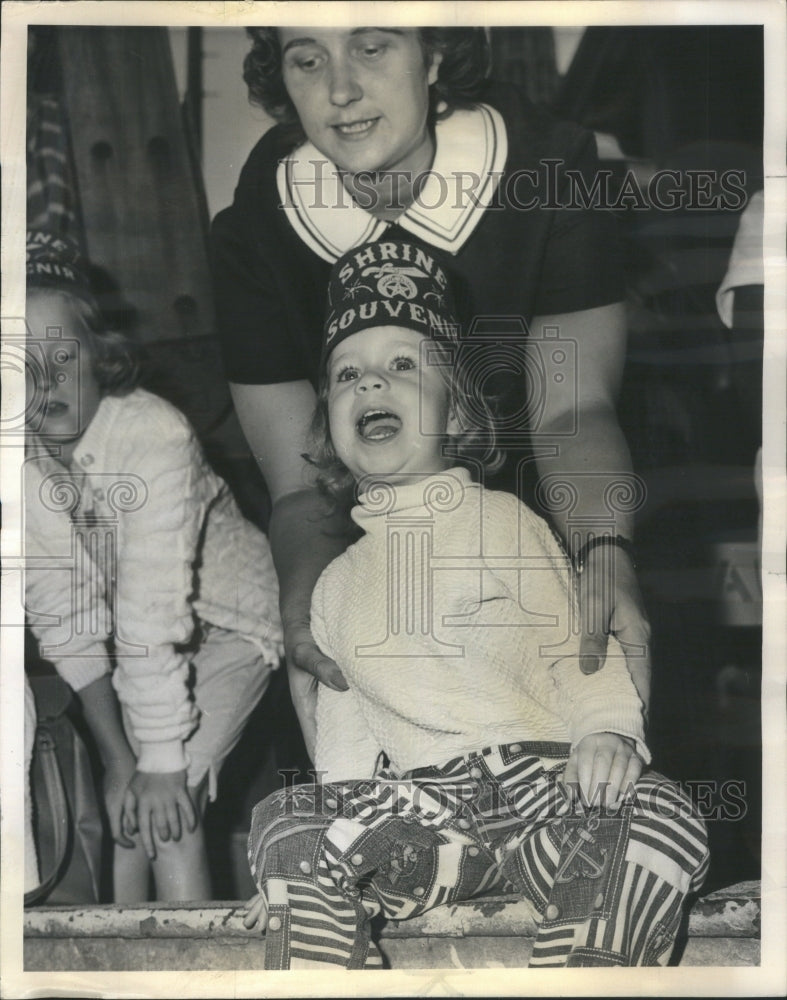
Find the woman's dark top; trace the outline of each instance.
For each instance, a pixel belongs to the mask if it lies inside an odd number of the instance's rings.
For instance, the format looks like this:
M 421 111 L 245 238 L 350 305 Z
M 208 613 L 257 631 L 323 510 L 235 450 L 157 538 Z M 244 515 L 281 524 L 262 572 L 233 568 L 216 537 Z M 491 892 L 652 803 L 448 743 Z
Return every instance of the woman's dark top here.
M 325 159 L 309 144 L 296 149 L 292 130 L 276 125 L 257 143 L 242 170 L 232 206 L 217 214 L 212 227 L 212 247 L 219 332 L 229 381 L 244 384 L 266 384 L 308 379 L 316 388 L 329 272 L 332 262 L 346 250 L 370 239 L 401 238 L 424 243 L 456 283 L 467 336 L 482 330 L 506 330 L 504 337 L 522 338 L 533 316 L 571 312 L 614 303 L 623 297 L 616 223 L 609 210 L 582 206 L 584 192 L 592 194 L 598 163 L 593 134 L 575 125 L 556 121 L 530 104 L 514 88 L 493 86 L 478 110 L 455 113 L 437 125 L 434 170 L 413 206 L 393 224 L 382 223 L 352 202 Z

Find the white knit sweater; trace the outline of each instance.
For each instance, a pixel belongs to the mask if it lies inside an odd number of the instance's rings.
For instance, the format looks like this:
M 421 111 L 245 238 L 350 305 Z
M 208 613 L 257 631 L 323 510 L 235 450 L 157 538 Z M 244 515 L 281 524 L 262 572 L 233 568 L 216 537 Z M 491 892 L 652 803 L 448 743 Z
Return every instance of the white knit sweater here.
M 267 538 L 241 514 L 225 483 L 209 467 L 189 423 L 179 411 L 158 396 L 139 389 L 123 397 L 105 397 L 77 446 L 68 471 L 32 439 L 25 479 L 26 602 L 28 617 L 46 656 L 76 691 L 110 670 L 105 639 L 113 634 L 117 664 L 112 680 L 141 746 L 138 768 L 148 771 L 175 771 L 187 766 L 183 743 L 197 723 L 197 712 L 189 694 L 189 656 L 183 645 L 192 642 L 197 618 L 243 635 L 258 646 L 265 663 L 277 667 L 282 650 L 277 581 Z M 91 511 L 90 519 L 79 518 L 83 511 Z
M 312 628 L 320 648 L 338 662 L 351 688 L 342 694 L 319 686 L 315 765 L 327 781 L 372 776 L 379 751 L 384 750 L 397 772 L 444 761 L 468 751 L 502 743 L 526 740 L 576 742 L 594 732 L 614 732 L 635 739 L 642 758 L 651 760 L 644 742 L 642 706 L 617 641 L 610 639 L 606 664 L 596 674 L 584 675 L 578 665 L 579 638 L 572 630 L 574 603 L 568 560 L 545 522 L 510 494 L 483 490 L 464 469 L 456 468 L 419 482 L 373 490 L 363 496 L 351 515 L 366 534 L 329 565 L 319 579 L 312 599 Z

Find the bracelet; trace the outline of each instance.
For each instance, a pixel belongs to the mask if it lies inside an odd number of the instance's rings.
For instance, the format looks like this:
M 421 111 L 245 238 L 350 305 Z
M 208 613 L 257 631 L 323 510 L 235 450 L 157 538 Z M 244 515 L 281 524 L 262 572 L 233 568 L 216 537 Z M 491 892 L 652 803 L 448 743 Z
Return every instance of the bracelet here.
M 619 548 L 627 554 L 631 560 L 632 566 L 636 569 L 636 562 L 634 556 L 634 547 L 631 540 L 621 535 L 600 535 L 589 538 L 574 554 L 572 560 L 575 570 L 578 575 L 583 572 L 588 554 L 595 548 L 599 546 L 613 546 Z

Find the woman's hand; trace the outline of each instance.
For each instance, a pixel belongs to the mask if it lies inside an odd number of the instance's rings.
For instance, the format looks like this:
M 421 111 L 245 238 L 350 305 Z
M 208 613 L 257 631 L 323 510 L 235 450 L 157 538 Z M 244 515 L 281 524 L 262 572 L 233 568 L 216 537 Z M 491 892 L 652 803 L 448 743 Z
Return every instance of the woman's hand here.
M 585 674 L 595 673 L 605 662 L 608 634 L 614 634 L 624 650 L 628 669 L 647 713 L 650 690 L 650 629 L 631 557 L 619 547 L 601 545 L 593 548 L 588 552 L 582 572 L 579 576 L 579 607 L 582 631 L 580 646 L 580 667 Z
M 565 769 L 563 781 L 573 791 L 579 793 L 585 804 L 613 806 L 627 795 L 640 776 L 644 765 L 636 751 L 634 740 L 612 733 L 595 733 L 584 737 L 573 749 Z
M 347 691 L 349 686 L 336 662 L 323 654 L 315 642 L 308 625 L 300 623 L 295 626 L 284 626 L 284 635 L 285 655 L 289 667 L 303 672 L 336 691 Z
M 198 819 L 197 812 L 188 791 L 186 770 L 176 772 L 156 773 L 136 771 L 127 787 L 124 799 L 124 833 L 131 835 L 139 833 L 146 853 L 151 861 L 156 857 L 156 839 L 165 842 L 170 840 L 179 841 L 183 830 L 181 815 L 190 833 L 196 829 Z

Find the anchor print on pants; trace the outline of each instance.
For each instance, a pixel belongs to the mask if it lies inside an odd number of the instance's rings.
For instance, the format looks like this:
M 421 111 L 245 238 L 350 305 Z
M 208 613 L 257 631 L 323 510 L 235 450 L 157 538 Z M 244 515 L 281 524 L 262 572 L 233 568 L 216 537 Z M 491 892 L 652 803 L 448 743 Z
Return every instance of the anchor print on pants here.
M 585 917 L 590 913 L 605 920 L 614 908 L 614 897 L 620 890 L 619 873 L 625 859 L 625 844 L 631 820 L 631 810 L 625 807 L 618 814 L 575 818 L 565 817 L 552 827 L 550 832 L 560 850 L 560 859 L 544 916 L 545 924 L 560 923 Z

